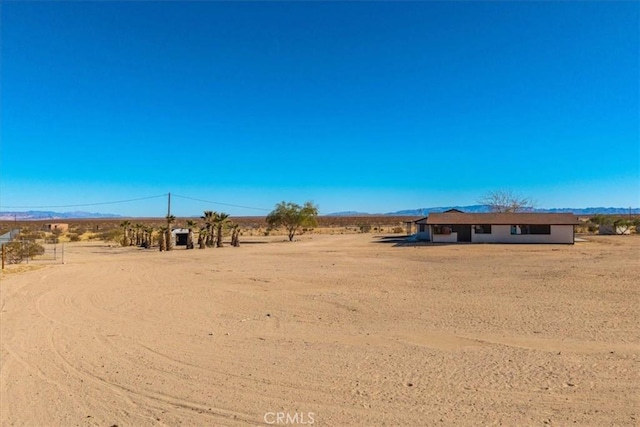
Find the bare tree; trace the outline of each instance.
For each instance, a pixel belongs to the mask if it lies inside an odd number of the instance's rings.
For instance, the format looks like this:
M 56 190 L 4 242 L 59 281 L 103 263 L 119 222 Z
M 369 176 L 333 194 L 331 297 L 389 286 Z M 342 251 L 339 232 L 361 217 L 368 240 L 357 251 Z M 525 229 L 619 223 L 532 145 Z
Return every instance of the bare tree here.
M 485 194 L 478 202 L 483 205 L 487 206 L 492 212 L 507 212 L 511 213 L 516 212 L 523 212 L 530 211 L 534 208 L 535 202 L 530 198 L 524 197 L 509 190 L 497 190 L 495 191 L 491 191 Z

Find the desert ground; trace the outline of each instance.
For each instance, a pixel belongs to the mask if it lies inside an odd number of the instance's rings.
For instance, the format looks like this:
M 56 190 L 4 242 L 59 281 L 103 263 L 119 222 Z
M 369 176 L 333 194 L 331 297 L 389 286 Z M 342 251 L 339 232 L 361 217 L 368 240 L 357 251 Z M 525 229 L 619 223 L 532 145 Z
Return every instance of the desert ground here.
M 91 242 L 65 244 L 65 263 L 9 266 L 0 283 L 1 312 L 0 425 L 5 426 L 235 426 L 258 425 L 379 426 L 541 425 L 636 426 L 640 415 L 640 349 L 639 318 L 640 236 L 592 236 L 574 245 L 408 245 L 396 237 L 367 234 L 324 235 L 306 234 L 289 243 L 280 236 L 255 236 L 241 241 L 241 247 L 163 252 Z

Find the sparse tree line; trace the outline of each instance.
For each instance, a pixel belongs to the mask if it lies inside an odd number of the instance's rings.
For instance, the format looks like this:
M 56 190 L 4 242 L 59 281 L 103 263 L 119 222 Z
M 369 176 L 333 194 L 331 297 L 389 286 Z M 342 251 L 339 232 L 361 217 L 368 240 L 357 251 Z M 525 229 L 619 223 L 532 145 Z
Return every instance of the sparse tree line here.
M 231 235 L 231 245 L 235 247 L 239 246 L 240 229 L 238 224 L 231 222 L 228 213 L 212 211 L 204 211 L 202 224 L 195 220 L 189 219 L 184 222 L 184 227 L 187 231 L 186 249 L 195 249 L 195 234 L 198 233 L 197 244 L 199 249 L 218 247 L 223 247 L 223 238 L 228 230 Z M 123 246 L 136 246 L 150 248 L 156 245 L 160 251 L 171 251 L 175 245 L 173 234 L 176 217 L 168 214 L 165 218 L 166 225 L 156 227 L 148 226 L 139 223 L 133 224 L 128 220 L 121 222 L 122 237 L 119 243 Z
M 223 240 L 226 235 L 230 235 L 230 245 L 237 248 L 240 244 L 240 228 L 239 224 L 230 220 L 230 215 L 226 213 L 206 210 L 200 218 L 202 222 L 189 219 L 185 221 L 184 227 L 187 231 L 186 249 L 194 249 L 197 244 L 198 249 L 215 248 L 223 247 Z M 176 217 L 172 215 L 166 215 L 166 225 L 156 227 L 146 226 L 139 223 L 134 224 L 127 220 L 121 222 L 122 236 L 119 243 L 123 246 L 136 246 L 148 248 L 155 246 L 156 241 L 159 251 L 171 251 L 174 245 L 173 233 Z M 283 201 L 275 206 L 274 210 L 266 217 L 267 224 L 272 228 L 284 227 L 291 242 L 297 232 L 298 233 L 301 227 L 317 226 L 318 207 L 310 202 L 307 202 L 303 205 Z M 197 240 L 194 238 L 197 232 Z
M 342 227 L 347 229 L 350 224 L 356 232 L 382 231 L 382 224 L 394 223 L 391 229 L 396 233 L 404 232 L 404 228 L 397 226 L 398 218 L 390 216 L 380 217 L 371 216 L 363 217 L 335 217 L 327 216 L 318 218 L 318 207 L 309 201 L 302 205 L 284 201 L 275 205 L 274 209 L 262 220 L 255 217 L 239 217 L 234 223 L 226 212 L 204 211 L 199 220 L 185 219 L 182 226 L 188 231 L 186 245 L 186 249 L 223 247 L 223 238 L 230 236 L 230 244 L 235 247 L 239 246 L 241 233 L 240 224 L 251 229 L 259 229 L 265 222 L 268 227 L 263 235 L 268 235 L 273 229 L 284 228 L 291 242 L 296 234 L 312 230 L 320 224 L 325 227 Z M 176 222 L 176 216 L 170 215 L 165 218 L 166 223 L 160 226 L 153 220 L 153 225 L 123 221 L 117 228 L 112 228 L 107 221 L 91 221 L 73 225 L 66 238 L 72 241 L 80 241 L 80 235 L 86 232 L 91 233 L 89 239 L 98 238 L 108 241 L 117 241 L 123 246 L 156 247 L 161 251 L 172 250 L 174 245 L 173 226 Z M 486 206 L 491 212 L 531 212 L 536 203 L 532 200 L 507 190 L 500 190 L 486 193 L 478 202 Z M 587 220 L 583 218 L 583 224 L 578 228 L 579 232 L 597 232 L 603 226 L 612 226 L 616 232 L 640 232 L 640 218 L 636 216 L 595 215 Z M 40 230 L 33 230 L 30 225 L 20 224 L 23 228 L 21 235 L 34 239 L 46 238 L 46 234 Z M 59 236 L 52 232 L 51 242 Z M 15 223 L 11 222 L 11 227 L 15 227 Z

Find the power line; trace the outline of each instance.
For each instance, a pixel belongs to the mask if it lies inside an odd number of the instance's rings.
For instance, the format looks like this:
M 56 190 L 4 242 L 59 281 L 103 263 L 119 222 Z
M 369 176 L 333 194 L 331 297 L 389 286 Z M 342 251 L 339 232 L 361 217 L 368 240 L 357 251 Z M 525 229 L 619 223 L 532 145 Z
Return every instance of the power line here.
M 255 210 L 266 211 L 270 211 L 271 209 L 262 208 L 246 206 L 231 204 L 221 202 L 205 200 L 174 194 L 172 195 L 175 197 L 191 200 L 200 202 L 220 205 L 239 208 Z
M 110 201 L 78 204 L 60 205 L 21 206 L 10 206 L 0 205 L 0 208 L 11 209 L 37 209 L 60 208 L 85 207 L 127 203 L 158 198 L 164 198 L 170 195 L 166 193 L 163 194 L 145 197 L 114 201 Z M 238 208 L 269 212 L 271 209 L 233 204 L 196 198 L 180 195 L 173 193 L 172 196 L 184 199 L 205 203 Z
M 1 208 L 14 209 L 33 209 L 56 208 L 83 207 L 114 204 L 115 204 L 132 202 L 151 199 L 163 197 L 163 198 L 167 196 L 167 193 L 159 195 L 132 199 L 105 202 L 87 203 L 82 204 L 60 205 L 36 206 L 8 206 L 0 205 Z

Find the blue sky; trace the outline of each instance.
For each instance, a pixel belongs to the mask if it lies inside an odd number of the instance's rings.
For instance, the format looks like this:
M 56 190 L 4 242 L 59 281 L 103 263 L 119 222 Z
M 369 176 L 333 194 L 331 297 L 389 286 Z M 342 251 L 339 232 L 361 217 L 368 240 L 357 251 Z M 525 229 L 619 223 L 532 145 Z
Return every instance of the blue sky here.
M 20 206 L 59 206 L 134 199 L 168 193 L 234 205 L 271 209 L 277 201 L 315 201 L 324 213 L 349 210 L 383 212 L 419 207 L 474 204 L 487 191 L 507 188 L 536 200 L 539 207 L 640 206 L 639 2 L 33 2 L 3 1 L 1 7 L 1 133 L 0 210 L 26 210 Z M 166 211 L 164 198 L 81 208 L 85 210 L 136 216 L 163 216 Z M 175 215 L 196 215 L 207 208 L 237 215 L 262 215 L 265 211 L 173 198 Z

